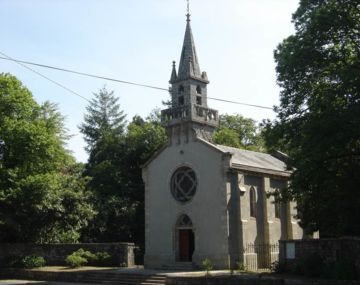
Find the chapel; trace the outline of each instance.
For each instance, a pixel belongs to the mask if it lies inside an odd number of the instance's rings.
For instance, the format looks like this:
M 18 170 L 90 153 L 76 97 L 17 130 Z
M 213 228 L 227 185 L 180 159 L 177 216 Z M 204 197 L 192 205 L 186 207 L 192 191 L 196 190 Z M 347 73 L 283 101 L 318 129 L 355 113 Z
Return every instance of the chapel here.
M 296 218 L 296 206 L 294 202 L 282 203 L 275 201 L 274 196 L 268 194 L 286 186 L 290 175 L 285 163 L 286 155 L 278 153 L 272 155 L 215 144 L 212 139 L 212 135 L 219 122 L 219 112 L 208 107 L 207 92 L 208 78 L 206 72 L 201 72 L 188 13 L 185 33 L 178 70 L 173 62 L 170 80 L 171 107 L 161 112 L 161 120 L 167 131 L 168 143 L 153 156 L 143 167 L 142 173 L 145 186 L 145 267 L 159 269 L 185 265 L 191 268 L 201 267 L 202 261 L 208 257 L 216 268 L 234 268 L 241 264 L 249 268 L 267 268 L 277 257 L 276 246 L 280 239 L 297 239 L 303 237 L 303 232 Z

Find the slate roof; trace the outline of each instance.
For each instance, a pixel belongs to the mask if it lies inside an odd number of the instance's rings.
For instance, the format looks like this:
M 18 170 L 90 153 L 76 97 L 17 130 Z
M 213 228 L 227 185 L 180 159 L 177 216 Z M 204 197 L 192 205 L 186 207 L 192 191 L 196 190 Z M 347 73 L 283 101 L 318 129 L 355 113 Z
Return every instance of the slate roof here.
M 228 152 L 232 154 L 232 166 L 236 168 L 247 167 L 258 169 L 270 170 L 270 171 L 291 173 L 286 168 L 286 164 L 281 160 L 269 154 L 252 151 L 250 151 L 222 145 L 214 145 L 223 152 Z
M 179 66 L 178 75 L 178 79 L 186 79 L 190 76 L 202 79 L 201 75 L 200 68 L 196 51 L 195 46 L 194 40 L 190 23 L 190 15 L 187 15 L 187 22 L 184 39 L 181 55 Z

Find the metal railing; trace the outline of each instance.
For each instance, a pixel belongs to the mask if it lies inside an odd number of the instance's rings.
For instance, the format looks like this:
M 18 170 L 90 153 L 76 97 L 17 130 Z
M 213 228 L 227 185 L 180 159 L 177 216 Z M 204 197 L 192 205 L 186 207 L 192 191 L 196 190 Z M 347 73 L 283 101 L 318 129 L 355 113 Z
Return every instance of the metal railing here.
M 270 270 L 271 264 L 274 262 L 279 260 L 279 243 L 273 244 L 262 244 L 248 243 L 242 250 L 243 259 L 244 267 L 248 270 L 252 271 L 263 270 Z

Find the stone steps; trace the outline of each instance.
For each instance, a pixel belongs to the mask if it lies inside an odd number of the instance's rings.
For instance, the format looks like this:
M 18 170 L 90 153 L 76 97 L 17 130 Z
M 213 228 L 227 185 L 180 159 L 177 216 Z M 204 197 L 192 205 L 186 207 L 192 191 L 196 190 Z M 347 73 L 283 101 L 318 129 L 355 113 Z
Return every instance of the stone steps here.
M 173 271 L 193 271 L 197 269 L 192 262 L 174 262 L 176 263 L 171 263 L 164 265 L 161 266 L 160 270 Z

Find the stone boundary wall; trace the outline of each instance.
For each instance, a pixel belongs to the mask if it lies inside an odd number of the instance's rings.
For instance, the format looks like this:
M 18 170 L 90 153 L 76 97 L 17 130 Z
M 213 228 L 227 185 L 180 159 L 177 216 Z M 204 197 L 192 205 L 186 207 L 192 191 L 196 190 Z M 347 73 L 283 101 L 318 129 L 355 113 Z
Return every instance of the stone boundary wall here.
M 172 277 L 167 277 L 166 281 L 166 285 L 284 285 L 284 280 L 282 279 L 261 277 L 253 276 L 254 277 L 236 276 L 214 276 L 204 277 L 206 276 L 198 277 L 186 277 L 170 276 Z
M 132 243 L 90 243 L 68 244 L 42 244 L 20 243 L 0 243 L 0 266 L 6 266 L 7 260 L 12 257 L 24 257 L 30 255 L 36 255 L 44 257 L 47 265 L 65 265 L 65 257 L 81 248 L 93 252 L 107 252 L 112 256 L 111 265 L 116 266 L 126 266 L 130 267 L 135 265 L 134 260 L 134 251 L 135 245 Z
M 342 237 L 344 238 L 332 239 L 320 239 L 298 240 L 279 240 L 279 261 L 291 265 L 311 255 L 316 254 L 320 256 L 325 261 L 331 262 L 344 261 L 351 261 L 359 271 L 360 269 L 360 237 Z

